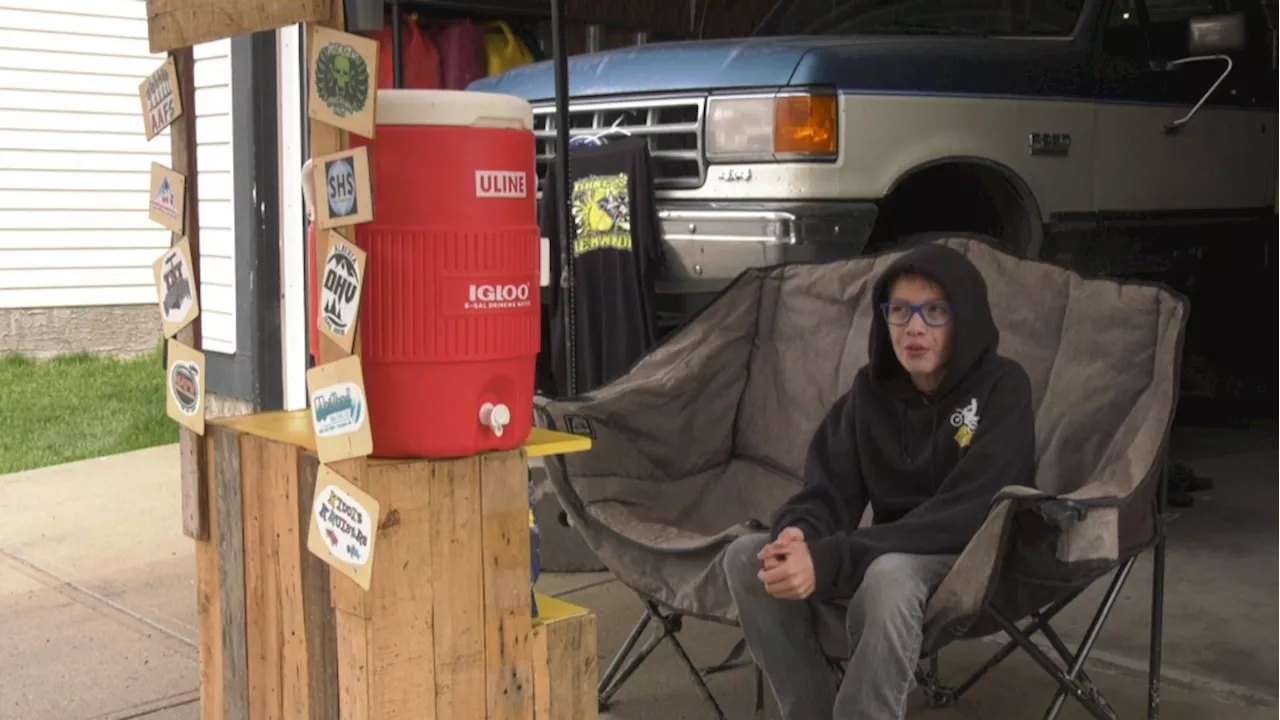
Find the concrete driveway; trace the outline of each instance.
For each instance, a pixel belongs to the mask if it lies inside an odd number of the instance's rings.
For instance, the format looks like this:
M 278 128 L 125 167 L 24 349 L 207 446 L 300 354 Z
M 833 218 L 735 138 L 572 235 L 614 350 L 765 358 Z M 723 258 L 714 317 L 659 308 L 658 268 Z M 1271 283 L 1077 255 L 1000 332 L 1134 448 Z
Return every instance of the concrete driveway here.
M 193 545 L 180 532 L 176 445 L 0 477 L 0 720 L 188 720 L 198 717 L 197 645 Z M 1175 522 L 1170 558 L 1163 717 L 1169 720 L 1276 718 L 1277 711 L 1277 554 L 1276 431 L 1271 426 L 1253 434 L 1210 432 L 1188 436 L 1178 452 L 1218 484 Z M 1090 672 L 1122 718 L 1144 717 L 1150 558 L 1138 564 L 1094 654 Z M 930 710 L 915 697 L 911 719 L 1040 718 L 1056 686 L 1029 659 L 1017 652 L 951 710 Z M 607 716 L 621 720 L 711 718 L 671 648 L 664 645 L 624 686 Z M 642 609 L 635 596 L 605 573 L 543 575 L 539 589 L 593 609 L 600 617 L 601 668 L 624 640 Z M 681 638 L 695 661 L 703 665 L 719 661 L 738 637 L 734 629 L 688 620 Z M 753 685 L 748 670 L 738 669 L 713 677 L 709 684 L 731 718 L 752 718 Z M 996 647 L 990 640 L 960 644 L 943 654 L 943 669 L 950 681 L 981 664 Z M 1072 645 L 1096 605 L 1101 586 L 1065 612 L 1057 626 Z M 1085 718 L 1085 714 L 1069 700 L 1063 718 Z

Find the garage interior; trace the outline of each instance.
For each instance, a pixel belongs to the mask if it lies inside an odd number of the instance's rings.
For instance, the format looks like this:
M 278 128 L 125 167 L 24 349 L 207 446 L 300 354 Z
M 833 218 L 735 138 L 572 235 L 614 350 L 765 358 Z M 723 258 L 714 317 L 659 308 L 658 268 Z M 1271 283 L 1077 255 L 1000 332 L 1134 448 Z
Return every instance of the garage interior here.
M 1278 357 L 1268 335 L 1252 327 L 1227 331 L 1221 318 L 1231 307 L 1268 306 L 1275 275 L 1275 222 L 1263 236 L 1237 239 L 1201 236 L 1194 227 L 1179 234 L 1190 262 L 1159 261 L 1129 275 L 1163 281 L 1191 298 L 1192 315 L 1185 356 L 1182 394 L 1174 432 L 1170 538 L 1165 613 L 1165 671 L 1170 693 L 1207 694 L 1249 708 L 1276 708 L 1277 566 L 1277 488 L 1272 463 L 1277 453 L 1276 388 L 1269 371 Z M 665 2 L 598 2 L 567 0 L 567 46 L 571 55 L 669 40 L 742 37 L 778 19 L 770 14 L 792 3 L 769 0 Z M 557 501 L 545 495 L 538 504 L 544 572 L 570 571 L 559 579 L 575 601 L 590 607 L 627 606 L 617 623 L 602 619 L 600 640 L 601 668 L 621 644 L 640 605 L 605 574 L 572 529 L 562 526 Z M 1098 684 L 1104 688 L 1145 681 L 1152 562 L 1147 554 L 1139 562 L 1089 664 L 1111 671 Z M 705 711 L 672 651 L 664 644 L 615 698 L 611 718 L 704 717 Z M 402 2 L 387 4 L 407 12 L 510 22 L 540 60 L 551 57 L 547 3 L 500 3 Z M 731 629 L 690 620 L 685 622 L 685 645 L 700 666 L 718 662 L 738 637 Z M 714 676 L 708 682 L 730 717 L 749 717 L 752 692 L 746 669 Z M 974 690 L 963 717 L 1004 717 L 1013 684 L 1000 683 L 996 689 Z M 1063 614 L 1063 637 L 1073 646 L 1085 629 L 1105 583 L 1100 582 Z M 968 647 L 943 653 L 944 672 L 955 678 L 985 661 L 991 648 Z M 1032 670 L 1019 690 L 1033 696 L 1047 691 Z M 1120 701 L 1119 717 L 1136 717 L 1141 708 Z M 920 711 L 919 717 L 953 717 L 949 711 Z

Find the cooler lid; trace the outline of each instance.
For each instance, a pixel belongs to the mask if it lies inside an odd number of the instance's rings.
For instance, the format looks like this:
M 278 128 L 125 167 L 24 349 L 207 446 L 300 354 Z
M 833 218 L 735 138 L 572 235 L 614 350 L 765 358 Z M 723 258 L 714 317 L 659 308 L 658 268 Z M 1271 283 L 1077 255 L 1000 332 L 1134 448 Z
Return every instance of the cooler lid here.
M 377 125 L 399 125 L 482 127 L 533 130 L 533 107 L 525 100 L 511 95 L 454 90 L 396 89 L 378 89 L 377 94 L 376 119 Z

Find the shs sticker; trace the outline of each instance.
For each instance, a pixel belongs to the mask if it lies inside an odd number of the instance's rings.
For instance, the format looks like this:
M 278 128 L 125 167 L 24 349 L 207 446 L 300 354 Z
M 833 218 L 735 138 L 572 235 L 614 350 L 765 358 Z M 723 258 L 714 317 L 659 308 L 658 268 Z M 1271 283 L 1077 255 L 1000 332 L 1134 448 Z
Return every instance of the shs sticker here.
M 315 209 L 317 228 L 324 229 L 370 222 L 373 218 L 373 206 L 367 147 L 354 149 L 316 158 L 313 165 L 318 171 L 314 173 L 314 195 L 319 201 Z

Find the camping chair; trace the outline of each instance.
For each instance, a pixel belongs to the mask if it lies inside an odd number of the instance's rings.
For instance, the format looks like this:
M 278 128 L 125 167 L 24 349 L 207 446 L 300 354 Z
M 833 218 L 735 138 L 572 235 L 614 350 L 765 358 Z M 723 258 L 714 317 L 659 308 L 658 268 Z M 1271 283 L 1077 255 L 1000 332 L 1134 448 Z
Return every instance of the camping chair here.
M 670 641 L 716 716 L 725 717 L 703 678 L 733 665 L 746 651 L 740 641 L 725 662 L 710 668 L 695 668 L 677 637 L 684 617 L 737 625 L 736 610 L 722 574 L 721 555 L 736 536 L 761 529 L 777 507 L 798 489 L 807 443 L 826 410 L 865 363 L 873 281 L 901 251 L 827 264 L 780 266 L 746 271 L 700 313 L 619 379 L 583 397 L 538 402 L 539 424 L 593 437 L 593 451 L 549 461 L 546 474 L 570 520 L 606 567 L 645 602 L 645 613 L 599 681 L 602 707 L 661 641 Z M 1084 662 L 1139 553 L 1155 548 L 1149 703 L 1158 704 L 1164 568 L 1162 471 L 1176 397 L 1186 301 L 1171 291 L 1145 284 L 1086 278 L 1052 265 L 1007 254 L 975 237 L 942 234 L 934 239 L 963 251 L 986 277 L 1003 353 L 1021 362 L 1032 379 L 1037 422 L 1038 488 L 1009 488 L 992 504 L 990 515 L 927 604 L 921 685 L 935 704 L 951 703 L 1016 648 L 1024 650 L 1060 684 L 1051 715 L 1069 694 L 1099 719 L 1112 716 L 1084 670 Z M 1006 632 L 1012 641 L 971 679 L 952 689 L 938 680 L 936 653 L 953 640 L 986 636 Z M 1047 624 L 1073 597 L 1110 572 L 1116 576 L 1079 648 L 1072 653 Z M 638 653 L 631 655 L 646 627 L 656 619 L 659 631 Z M 1064 662 L 1057 664 L 1031 638 L 1042 634 Z M 757 709 L 763 706 L 762 682 L 757 670 Z

